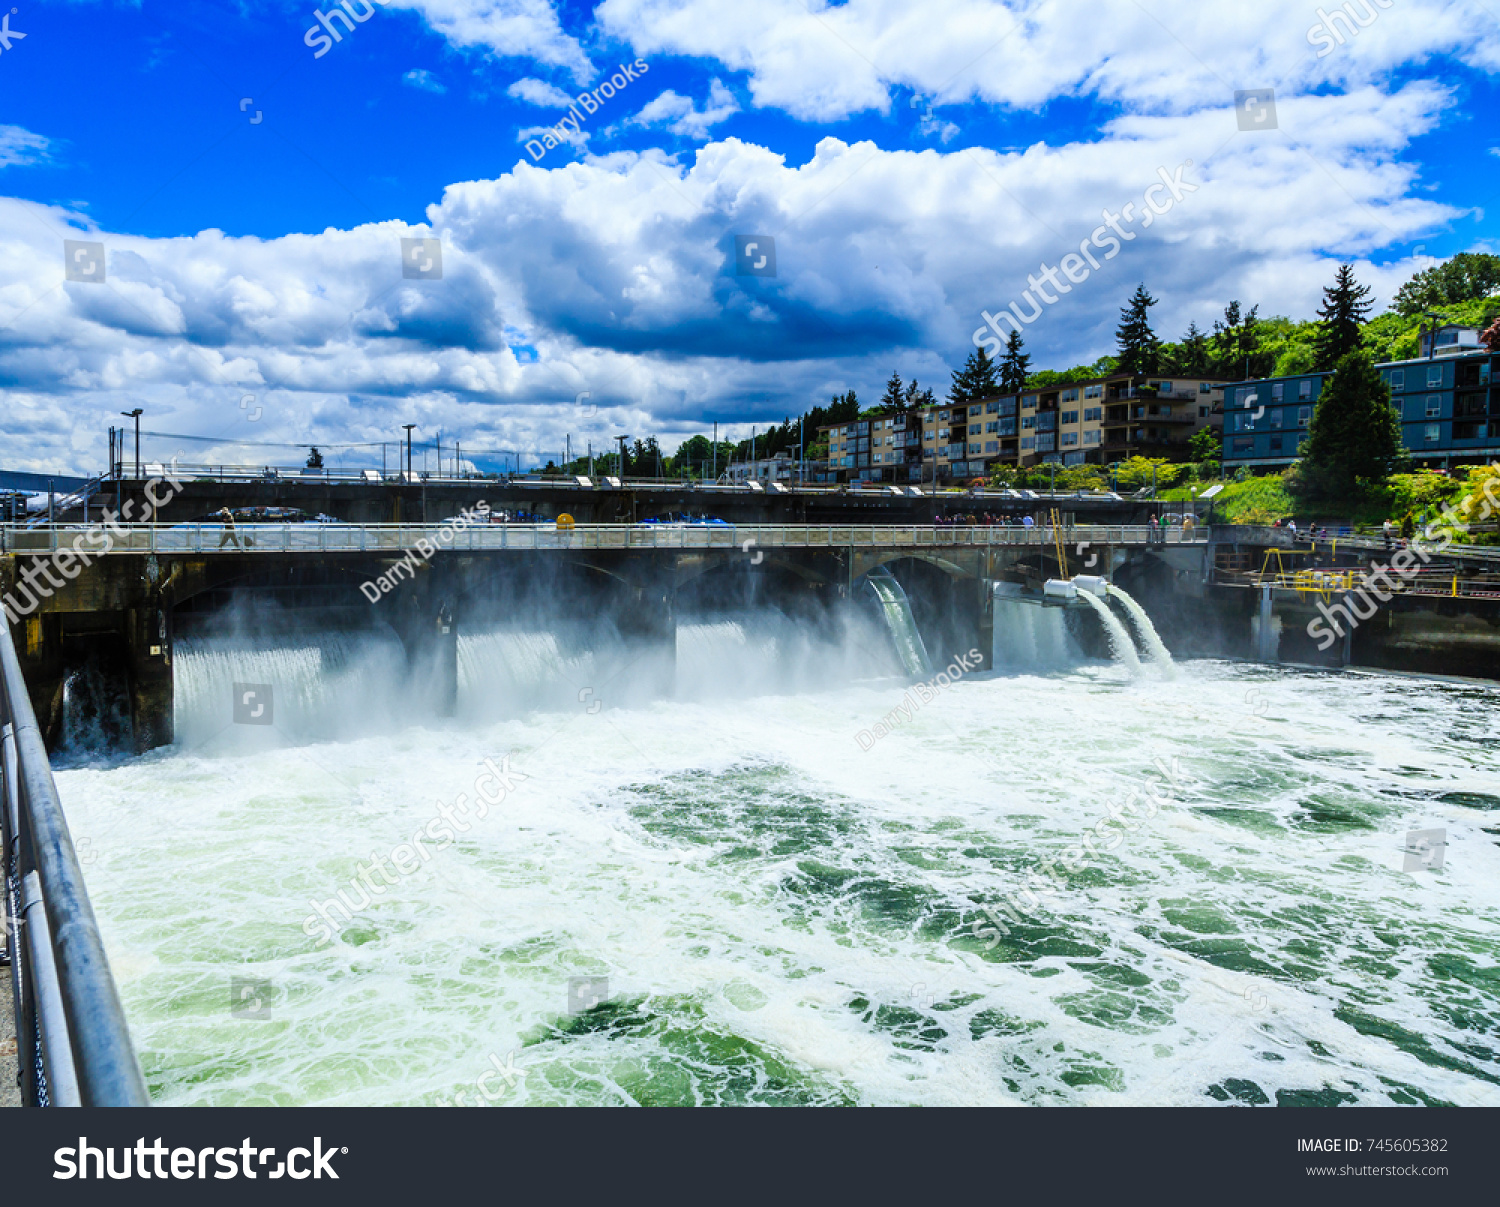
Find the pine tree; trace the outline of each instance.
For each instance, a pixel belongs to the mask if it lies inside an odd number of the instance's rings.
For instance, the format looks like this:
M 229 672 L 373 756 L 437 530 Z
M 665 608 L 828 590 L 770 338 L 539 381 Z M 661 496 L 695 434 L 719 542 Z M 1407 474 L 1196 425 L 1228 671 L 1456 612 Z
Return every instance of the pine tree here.
M 1341 358 L 1316 403 L 1307 439 L 1300 450 L 1302 479 L 1314 494 L 1347 503 L 1361 486 L 1382 483 L 1402 457 L 1400 425 L 1390 401 L 1389 389 L 1368 356 L 1357 349 Z
M 1121 325 L 1117 328 L 1118 364 L 1120 370 L 1143 374 L 1157 372 L 1160 355 L 1160 345 L 1150 326 L 1148 310 L 1156 301 L 1141 284 L 1121 313 Z
M 1178 371 L 1185 375 L 1196 376 L 1207 376 L 1211 368 L 1211 360 L 1208 339 L 1204 332 L 1197 328 L 1195 322 L 1190 322 L 1190 326 L 1180 345 Z
M 882 413 L 896 413 L 903 409 L 903 384 L 898 372 L 894 371 L 886 384 L 885 392 L 875 409 Z
M 1371 288 L 1357 284 L 1353 276 L 1352 264 L 1341 264 L 1337 271 L 1334 286 L 1325 288 L 1323 305 L 1318 311 L 1320 327 L 1314 342 L 1316 363 L 1321 370 L 1340 364 L 1347 355 L 1362 348 L 1363 342 L 1361 329 L 1373 304 L 1368 300 Z
M 994 361 L 990 359 L 985 347 L 980 347 L 970 354 L 962 368 L 951 373 L 952 381 L 947 397 L 949 403 L 959 405 L 983 398 L 992 397 L 1001 392 Z
M 919 410 L 927 406 L 935 405 L 935 399 L 931 389 L 921 390 L 915 377 L 907 386 L 902 399 L 901 411 L 908 411 Z
M 1213 371 L 1221 376 L 1231 378 L 1248 378 L 1253 375 L 1254 365 L 1259 347 L 1258 304 L 1242 315 L 1239 300 L 1233 300 L 1226 306 L 1223 322 L 1215 320 L 1213 336 L 1210 341 Z
M 979 347 L 976 351 L 972 378 L 973 390 L 971 397 L 975 399 L 991 398 L 1003 392 L 995 363 L 989 356 L 984 347 Z
M 999 366 L 999 392 L 1009 394 L 1018 393 L 1025 389 L 1031 357 L 1020 350 L 1025 346 L 1018 331 L 1012 330 L 1008 337 L 1005 348 L 1005 354 Z

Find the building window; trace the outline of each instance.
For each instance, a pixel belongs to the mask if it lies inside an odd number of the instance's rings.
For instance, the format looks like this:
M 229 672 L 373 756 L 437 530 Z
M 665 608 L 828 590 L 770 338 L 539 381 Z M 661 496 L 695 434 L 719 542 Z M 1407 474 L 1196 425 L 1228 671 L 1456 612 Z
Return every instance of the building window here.
M 1083 413 L 1084 422 L 1097 422 L 1102 420 L 1102 407 L 1095 407 L 1091 408 L 1086 408 Z
M 1400 390 L 1404 388 L 1404 369 L 1393 369 L 1388 371 L 1387 378 L 1389 387 L 1394 390 Z
M 1271 391 L 1271 396 L 1274 401 L 1281 401 L 1283 397 L 1284 387 L 1284 383 L 1278 382 L 1272 384 Z
M 977 416 L 981 414 L 981 407 L 978 405 L 973 405 L 969 407 L 968 414 L 971 416 Z
M 949 437 L 949 428 L 939 428 L 938 435 L 939 440 L 946 441 Z
M 1035 409 L 1038 400 L 1036 395 L 1022 397 L 1022 409 Z
M 1079 441 L 1077 432 L 1064 432 L 1061 437 L 1061 444 L 1064 446 L 1076 446 Z
M 1270 452 L 1281 452 L 1283 447 L 1283 437 L 1280 435 L 1272 435 L 1270 438 Z
M 1202 382 L 1199 387 L 1200 394 L 1211 394 L 1214 388 L 1212 383 Z
M 1311 391 L 1312 383 L 1310 379 L 1305 379 L 1298 382 L 1298 395 L 1299 399 L 1306 399 L 1311 397 Z
M 1083 433 L 1083 442 L 1085 445 L 1092 444 L 1097 444 L 1101 442 L 1102 432 L 1096 428 Z
M 1310 423 L 1312 415 L 1312 407 L 1308 406 L 1298 407 L 1298 427 L 1307 427 Z
M 1025 429 L 1032 429 L 1036 427 L 1038 417 L 1034 415 L 1022 416 L 1022 427 Z
M 1435 418 L 1439 416 L 1441 412 L 1441 395 L 1428 395 L 1425 400 L 1425 414 L 1427 418 Z
M 1085 399 L 1096 398 L 1102 398 L 1103 394 L 1103 384 L 1100 384 L 1084 386 L 1083 396 Z
M 1236 437 L 1233 441 L 1233 452 L 1238 453 L 1249 452 L 1253 450 L 1254 442 L 1253 437 Z
M 1062 392 L 1060 401 L 1064 403 L 1076 402 L 1079 398 L 1079 391 L 1076 387 Z
M 992 454 L 998 452 L 999 447 L 999 443 L 996 439 L 990 441 L 986 441 L 984 451 L 987 453 Z
M 998 412 L 1000 404 L 997 400 L 988 402 L 985 406 L 985 412 L 989 414 L 993 414 Z
M 1423 434 L 1425 442 L 1434 443 L 1438 441 L 1440 437 L 1440 424 L 1424 424 Z
M 1434 365 L 1428 367 L 1427 378 L 1427 384 L 1428 388 L 1439 387 L 1443 384 L 1443 367 L 1440 365 Z
M 1034 450 L 1036 442 L 1035 436 L 1023 436 L 1020 440 L 1020 446 L 1022 450 Z
M 1207 405 L 1200 405 L 1198 409 L 1198 415 L 1200 419 L 1209 417 L 1210 409 Z
M 1077 423 L 1078 419 L 1078 410 L 1061 412 L 1061 422 L 1065 425 Z
M 992 421 L 985 424 L 984 432 L 992 434 L 998 433 L 1000 425 L 998 421 Z

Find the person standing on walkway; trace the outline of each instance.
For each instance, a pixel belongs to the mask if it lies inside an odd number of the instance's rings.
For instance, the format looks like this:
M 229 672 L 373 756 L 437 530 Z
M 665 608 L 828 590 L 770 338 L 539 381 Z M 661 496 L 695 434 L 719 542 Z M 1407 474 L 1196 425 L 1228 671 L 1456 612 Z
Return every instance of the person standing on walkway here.
M 223 530 L 218 548 L 223 549 L 227 543 L 236 548 L 243 548 L 236 531 L 234 519 L 232 511 L 225 506 L 216 514 L 221 518 L 223 525 Z

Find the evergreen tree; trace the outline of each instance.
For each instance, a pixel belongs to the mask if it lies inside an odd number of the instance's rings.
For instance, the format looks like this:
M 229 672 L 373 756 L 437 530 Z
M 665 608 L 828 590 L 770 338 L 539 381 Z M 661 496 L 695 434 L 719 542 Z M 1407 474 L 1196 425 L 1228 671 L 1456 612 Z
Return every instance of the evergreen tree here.
M 1025 389 L 1031 360 L 1030 356 L 1021 352 L 1024 344 L 1018 331 L 1012 330 L 1007 339 L 1004 356 L 999 365 L 999 392 L 1007 394 L 1018 393 Z
M 1122 371 L 1145 374 L 1157 372 L 1160 356 L 1160 345 L 1150 326 L 1148 310 L 1156 301 L 1141 284 L 1121 313 L 1121 323 L 1117 329 L 1118 365 Z
M 1176 371 L 1186 375 L 1202 377 L 1209 374 L 1211 369 L 1211 357 L 1208 339 L 1204 332 L 1198 329 L 1195 322 L 1190 322 L 1190 326 L 1181 344 L 1178 355 Z
M 1242 315 L 1239 300 L 1233 300 L 1226 306 L 1223 322 L 1215 320 L 1213 336 L 1210 341 L 1212 369 L 1219 376 L 1235 379 L 1247 379 L 1254 374 L 1260 345 L 1258 304 Z
M 1348 354 L 1362 348 L 1363 342 L 1361 328 L 1372 306 L 1369 300 L 1370 288 L 1358 284 L 1353 277 L 1352 264 L 1341 264 L 1337 271 L 1334 286 L 1325 288 L 1323 305 L 1318 311 L 1320 328 L 1315 339 L 1315 357 L 1319 369 L 1328 369 L 1341 363 Z
M 959 405 L 978 399 L 992 397 L 1002 392 L 994 361 L 990 359 L 985 347 L 978 347 L 969 356 L 961 370 L 951 372 L 952 382 L 947 397 L 949 403 Z
M 1389 389 L 1366 353 L 1355 350 L 1341 358 L 1317 401 L 1307 439 L 1300 450 L 1301 479 L 1314 495 L 1349 503 L 1361 486 L 1381 484 L 1403 457 L 1399 423 L 1390 401 Z
M 306 468 L 316 469 L 324 467 L 324 461 L 321 452 L 316 446 L 310 447 L 306 464 Z
M 919 410 L 931 405 L 935 405 L 936 400 L 931 389 L 921 390 L 915 377 L 907 386 L 903 396 L 900 410 L 904 412 Z
M 885 392 L 876 407 L 880 413 L 892 413 L 899 412 L 903 406 L 903 384 L 898 372 L 894 371 L 886 385 Z

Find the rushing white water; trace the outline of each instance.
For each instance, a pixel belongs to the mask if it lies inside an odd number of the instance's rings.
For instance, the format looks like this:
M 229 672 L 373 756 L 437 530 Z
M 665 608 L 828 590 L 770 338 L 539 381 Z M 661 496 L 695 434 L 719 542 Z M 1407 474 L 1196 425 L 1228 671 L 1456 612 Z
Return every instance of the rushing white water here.
M 1006 600 L 1003 596 L 995 596 L 992 637 L 992 663 L 996 670 L 1059 670 L 1076 665 L 1083 657 L 1068 630 L 1064 609 Z
M 1141 644 L 1145 648 L 1149 661 L 1170 677 L 1173 673 L 1173 660 L 1149 616 L 1141 605 L 1122 588 L 1111 584 L 1108 589 L 1109 599 L 1118 600 L 1130 616 Z
M 493 719 L 422 722 L 350 740 L 277 744 L 251 753 L 204 742 L 58 772 L 59 786 L 150 1088 L 160 1104 L 420 1104 L 466 1092 L 497 1062 L 526 1076 L 486 1081 L 498 1104 L 611 1103 L 1123 1104 L 1500 1102 L 1500 855 L 1493 687 L 1201 662 L 1125 684 L 1111 666 L 1089 660 L 1050 674 L 967 675 L 918 706 L 867 752 L 855 738 L 910 694 L 902 681 L 826 681 L 821 689 L 745 701 L 732 679 L 762 656 L 739 622 L 709 622 L 679 641 L 678 659 L 725 657 L 727 697 L 539 710 Z M 482 761 L 507 759 L 519 778 L 500 803 L 422 860 L 404 847 L 448 805 L 474 798 Z M 310 667 L 307 647 L 188 651 L 189 672 L 249 679 L 263 667 Z M 313 909 L 343 891 L 375 852 L 411 874 L 369 874 L 381 892 L 322 945 Z M 1438 826 L 1447 832 L 1441 871 L 1403 871 L 1405 833 Z M 507 675 L 518 681 L 553 654 L 500 640 Z M 1017 895 L 1048 859 L 1062 878 L 1029 906 Z M 588 976 L 602 1006 L 570 1015 L 569 979 Z M 1010 604 L 1052 630 L 1063 610 Z M 265 1017 L 233 1014 L 247 984 Z M 386 643 L 370 635 L 355 644 L 379 657 Z
M 351 737 L 400 723 L 407 657 L 393 630 L 383 628 L 351 631 L 328 629 L 291 633 L 275 641 L 251 635 L 179 635 L 174 644 L 174 706 L 177 741 L 189 747 L 261 746 L 291 734 L 299 739 Z M 235 720 L 236 684 L 257 692 L 251 707 L 264 703 L 268 710 L 256 718 Z
M 1089 591 L 1079 590 L 1076 595 L 1090 606 L 1103 624 L 1115 660 L 1121 663 L 1133 674 L 1140 673 L 1141 665 L 1132 639 L 1121 621 L 1103 601 Z
M 912 613 L 908 597 L 898 581 L 892 576 L 873 574 L 866 579 L 880 601 L 888 628 L 903 666 L 910 676 L 931 676 L 933 668 L 928 653 Z

